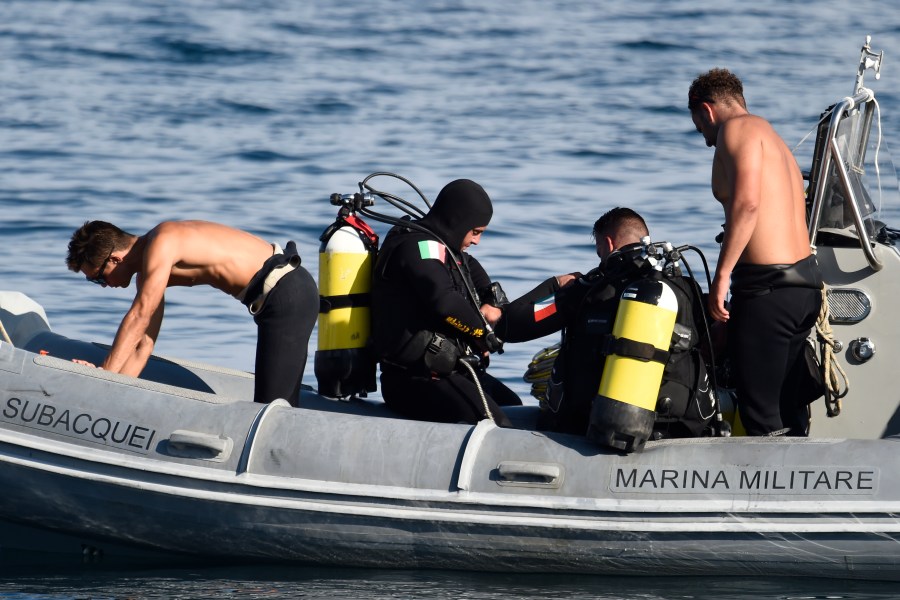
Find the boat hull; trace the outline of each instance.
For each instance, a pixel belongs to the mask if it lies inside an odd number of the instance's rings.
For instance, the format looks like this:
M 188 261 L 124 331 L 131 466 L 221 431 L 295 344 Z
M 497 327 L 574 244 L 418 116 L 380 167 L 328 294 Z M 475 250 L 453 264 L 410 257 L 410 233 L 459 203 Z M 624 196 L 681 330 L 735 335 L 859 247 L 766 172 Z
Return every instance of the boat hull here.
M 217 486 L 182 480 L 162 480 L 147 486 L 133 485 L 135 478 L 145 481 L 147 475 L 120 472 L 132 485 L 52 472 L 35 466 L 3 464 L 0 483 L 8 491 L 3 506 L 30 507 L 26 514 L 12 515 L 4 509 L 3 522 L 22 528 L 62 533 L 52 547 L 20 546 L 0 527 L 3 547 L 62 552 L 78 562 L 86 551 L 107 561 L 132 557 L 164 557 L 170 561 L 289 562 L 362 567 L 452 569 L 515 572 L 669 575 L 796 575 L 896 580 L 898 571 L 896 519 L 892 514 L 800 515 L 756 516 L 746 513 L 654 514 L 592 511 L 575 515 L 526 507 L 469 507 L 451 503 L 417 502 L 292 491 L 276 494 L 235 484 Z M 91 465 L 70 464 L 75 471 L 89 469 Z M 840 524 L 851 520 L 857 525 L 849 531 Z M 42 464 L 48 457 L 34 456 Z
M 486 420 L 476 425 L 418 422 L 398 418 L 379 402 L 329 400 L 305 389 L 298 409 L 281 400 L 265 405 L 252 403 L 252 377 L 168 359 L 154 365 L 154 380 L 136 379 L 72 363 L 70 354 L 104 350 L 43 332 L 18 348 L 0 341 L 0 510 L 0 548 L 57 552 L 73 561 L 95 560 L 283 562 L 351 567 L 455 569 L 507 572 L 667 575 L 778 575 L 900 580 L 900 456 L 897 439 L 863 440 L 775 438 L 713 438 L 648 442 L 642 452 L 625 455 L 597 447 L 583 437 L 534 431 L 536 407 L 507 408 L 516 429 L 503 429 Z

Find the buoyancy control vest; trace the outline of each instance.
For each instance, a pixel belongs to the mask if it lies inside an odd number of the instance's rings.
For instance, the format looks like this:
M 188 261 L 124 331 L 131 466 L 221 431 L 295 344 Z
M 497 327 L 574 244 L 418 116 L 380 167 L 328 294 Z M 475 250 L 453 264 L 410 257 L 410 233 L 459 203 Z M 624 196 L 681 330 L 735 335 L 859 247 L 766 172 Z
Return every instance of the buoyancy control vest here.
M 490 292 L 492 285 L 488 276 L 477 260 L 465 253 L 459 253 L 460 264 L 450 265 L 451 257 L 442 244 L 426 233 L 396 225 L 386 236 L 375 265 L 373 288 L 373 340 L 375 353 L 382 364 L 419 372 L 430 372 L 445 375 L 453 370 L 458 357 L 464 355 L 476 356 L 489 349 L 484 340 L 486 333 L 476 308 L 481 302 L 480 295 Z M 470 298 L 469 289 L 474 291 L 476 298 Z
M 423 351 L 455 349 L 478 357 L 484 350 L 501 351 L 501 345 L 480 312 L 479 290 L 492 284 L 477 261 L 461 251 L 466 236 L 477 227 L 487 227 L 493 214 L 491 200 L 482 186 L 468 179 L 458 179 L 444 186 L 426 215 L 407 224 L 398 224 L 386 235 L 375 269 L 373 284 L 374 348 L 383 368 L 387 365 L 407 369 L 425 369 L 436 374 L 435 365 L 422 364 Z M 454 356 L 450 356 L 439 363 L 455 364 Z
M 540 428 L 584 435 L 587 431 L 593 405 L 598 394 L 606 360 L 615 346 L 611 338 L 623 292 L 636 281 L 647 279 L 663 279 L 674 294 L 678 304 L 674 328 L 664 364 L 662 379 L 656 401 L 651 435 L 653 439 L 672 437 L 692 437 L 703 435 L 715 413 L 715 400 L 707 374 L 707 366 L 700 351 L 700 319 L 704 319 L 702 294 L 696 282 L 676 269 L 658 270 L 643 254 L 640 245 L 625 247 L 609 258 L 605 264 L 589 273 L 567 293 L 575 298 L 566 298 L 566 288 L 557 295 L 557 304 L 570 303 L 559 354 L 554 364 L 542 405 Z

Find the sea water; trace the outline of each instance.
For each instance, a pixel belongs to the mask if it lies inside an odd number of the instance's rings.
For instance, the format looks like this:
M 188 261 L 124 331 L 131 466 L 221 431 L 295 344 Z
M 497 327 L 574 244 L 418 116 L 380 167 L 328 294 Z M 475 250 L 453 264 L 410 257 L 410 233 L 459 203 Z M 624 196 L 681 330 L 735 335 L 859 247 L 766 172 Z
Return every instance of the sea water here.
M 860 48 L 870 34 L 874 50 L 885 50 L 882 81 L 866 76 L 882 107 L 883 152 L 900 142 L 900 14 L 895 2 L 763 0 L 752 2 L 518 0 L 514 2 L 375 0 L 367 2 L 239 0 L 4 0 L 0 13 L 0 289 L 23 291 L 43 306 L 54 329 L 68 336 L 110 343 L 135 291 L 93 287 L 65 267 L 66 246 L 71 232 L 87 220 L 104 219 L 139 234 L 166 219 L 206 219 L 241 227 L 275 242 L 297 241 L 305 266 L 317 276 L 318 237 L 336 214 L 328 195 L 354 192 L 369 173 L 386 170 L 407 177 L 431 200 L 445 183 L 462 177 L 481 182 L 493 200 L 496 213 L 480 245 L 470 250 L 513 298 L 550 275 L 591 269 L 596 263 L 590 232 L 593 220 L 614 206 L 631 206 L 646 218 L 654 239 L 696 245 L 714 267 L 723 213 L 708 189 L 712 152 L 696 132 L 686 109 L 686 91 L 694 76 L 712 67 L 729 67 L 743 78 L 750 111 L 768 118 L 792 148 L 811 131 L 824 108 L 852 92 Z M 831 581 L 748 579 L 655 579 L 284 568 L 167 568 L 135 571 L 92 565 L 36 571 L 5 568 L 0 593 L 6 597 L 215 597 L 480 598 L 508 597 L 635 598 L 892 598 L 892 586 Z M 243 306 L 213 289 L 170 289 L 157 353 L 247 370 L 253 370 L 255 327 Z M 523 374 L 531 355 L 558 339 L 551 337 L 512 346 L 492 358 L 491 371 L 532 404 Z M 378 177 L 372 184 L 413 201 L 417 195 L 400 182 Z M 796 152 L 802 168 L 808 168 L 812 138 Z M 313 387 L 314 334 L 304 381 Z

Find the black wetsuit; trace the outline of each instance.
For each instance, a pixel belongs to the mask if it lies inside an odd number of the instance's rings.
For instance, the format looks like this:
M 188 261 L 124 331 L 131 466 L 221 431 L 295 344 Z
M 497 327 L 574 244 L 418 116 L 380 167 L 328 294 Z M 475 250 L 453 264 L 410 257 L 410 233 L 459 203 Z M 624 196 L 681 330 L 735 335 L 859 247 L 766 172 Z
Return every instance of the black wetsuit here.
M 763 435 L 789 428 L 788 435 L 807 435 L 809 426 L 808 407 L 798 400 L 798 389 L 804 375 L 804 344 L 816 322 L 822 303 L 822 280 L 815 257 L 811 256 L 792 265 L 737 265 L 732 272 L 730 318 L 728 322 L 729 352 L 734 373 L 741 422 L 748 435 Z
M 640 255 L 639 244 L 627 246 L 612 254 L 597 268 L 563 288 L 559 287 L 555 278 L 548 279 L 506 307 L 496 329 L 498 335 L 507 342 L 520 342 L 535 339 L 564 329 L 559 358 L 555 362 L 550 384 L 558 386 L 554 391 L 554 407 L 545 406 L 541 416 L 540 428 L 544 429 L 584 435 L 587 429 L 592 403 L 596 396 L 606 357 L 601 351 L 601 342 L 604 336 L 612 332 L 621 293 L 627 285 L 649 270 L 647 265 L 642 269 L 632 260 Z
M 298 405 L 300 387 L 307 359 L 309 339 L 318 316 L 319 301 L 318 290 L 314 279 L 306 269 L 299 264 L 300 259 L 293 241 L 286 244 L 283 254 L 272 255 L 252 279 L 246 290 L 243 303 L 248 306 L 262 294 L 264 280 L 269 273 L 278 266 L 293 262 L 297 266 L 278 281 L 274 288 L 266 295 L 264 303 L 253 317 L 257 327 L 254 401 L 267 403 L 279 398 L 286 399 L 293 407 Z
M 381 391 L 386 405 L 407 417 L 420 420 L 474 423 L 486 417 L 486 411 L 477 388 L 468 372 L 454 368 L 455 359 L 439 367 L 434 363 L 447 355 L 437 353 L 437 345 L 480 357 L 488 347 L 485 341 L 487 332 L 478 311 L 480 300 L 471 298 L 464 277 L 468 277 L 470 285 L 478 293 L 490 285 L 489 277 L 475 259 L 460 251 L 454 252 L 462 261 L 457 266 L 438 237 L 452 248 L 460 248 L 466 233 L 489 222 L 492 210 L 489 199 L 480 186 L 466 180 L 459 180 L 444 187 L 427 216 L 408 227 L 395 227 L 385 236 L 375 267 L 372 295 L 373 344 L 381 365 Z M 499 405 L 521 405 L 517 394 L 485 372 L 483 364 L 475 370 L 497 425 L 511 426 Z M 414 228 L 417 223 L 434 233 L 425 233 Z
M 622 293 L 631 284 L 640 279 L 665 278 L 680 301 L 671 351 L 666 364 L 660 396 L 666 398 L 654 425 L 655 437 L 691 437 L 701 435 L 714 412 L 713 398 L 703 392 L 707 372 L 698 351 L 700 339 L 696 323 L 702 318 L 700 292 L 693 281 L 679 275 L 664 276 L 644 257 L 640 243 L 623 247 L 606 258 L 600 266 L 561 289 L 553 277 L 505 307 L 503 317 L 497 324 L 496 333 L 508 342 L 528 341 L 561 330 L 563 334 L 560 350 L 548 382 L 548 392 L 542 407 L 539 428 L 583 435 L 588 429 L 593 402 L 597 395 L 608 352 L 605 348 L 611 337 Z

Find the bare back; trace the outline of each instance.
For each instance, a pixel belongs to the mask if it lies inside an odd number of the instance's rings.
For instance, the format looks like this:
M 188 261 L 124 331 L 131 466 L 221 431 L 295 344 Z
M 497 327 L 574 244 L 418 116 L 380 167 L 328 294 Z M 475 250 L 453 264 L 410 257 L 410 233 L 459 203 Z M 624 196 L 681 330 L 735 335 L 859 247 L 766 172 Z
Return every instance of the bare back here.
M 274 252 L 271 244 L 252 234 L 220 224 L 203 221 L 172 221 L 159 224 L 146 235 L 146 246 L 144 254 L 145 274 L 157 269 L 168 269 L 169 273 L 167 286 L 182 286 L 209 285 L 233 296 L 241 292 L 264 263 Z
M 737 263 L 762 264 L 791 264 L 809 255 L 810 251 L 805 211 L 805 199 L 802 175 L 794 157 L 785 143 L 766 120 L 750 113 L 727 120 L 720 128 L 712 174 L 712 190 L 714 195 L 725 207 L 726 225 L 735 208 L 734 203 L 751 202 L 751 209 L 756 213 L 756 222 Z

